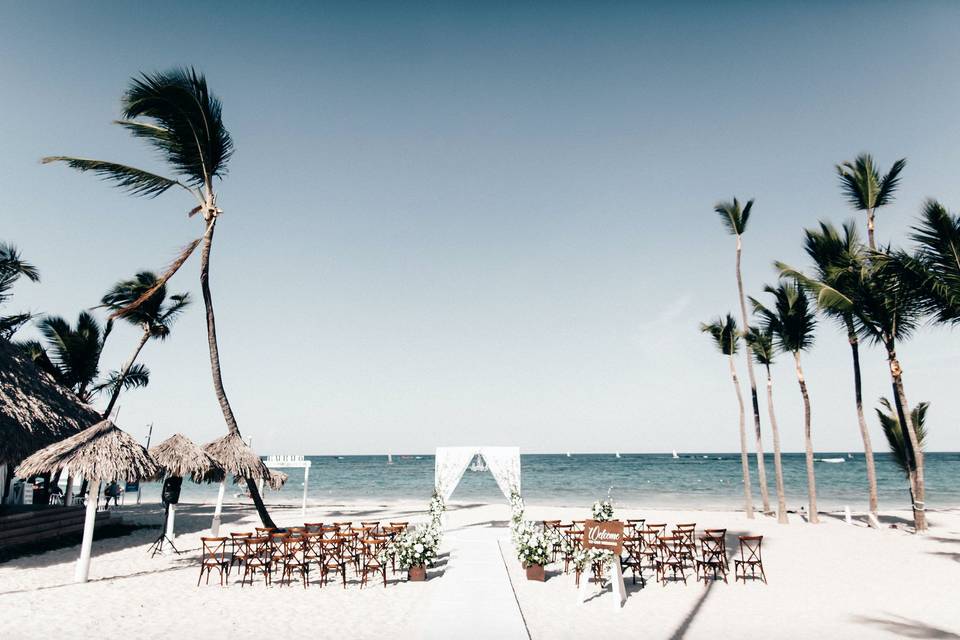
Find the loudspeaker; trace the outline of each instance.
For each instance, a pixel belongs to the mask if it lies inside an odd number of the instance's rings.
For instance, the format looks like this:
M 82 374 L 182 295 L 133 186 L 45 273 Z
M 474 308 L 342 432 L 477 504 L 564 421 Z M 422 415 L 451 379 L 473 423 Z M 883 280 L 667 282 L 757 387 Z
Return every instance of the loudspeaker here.
M 166 504 L 178 504 L 180 495 L 182 482 L 182 477 L 168 477 L 164 482 L 162 490 L 162 501 Z

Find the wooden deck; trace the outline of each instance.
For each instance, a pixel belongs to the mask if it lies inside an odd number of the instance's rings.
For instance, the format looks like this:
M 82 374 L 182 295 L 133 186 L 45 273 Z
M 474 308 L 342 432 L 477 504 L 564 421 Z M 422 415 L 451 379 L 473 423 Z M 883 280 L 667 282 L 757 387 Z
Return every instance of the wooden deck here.
M 54 539 L 72 535 L 79 535 L 83 529 L 85 513 L 85 507 L 41 506 L 23 505 L 25 506 L 6 506 L 0 509 L 0 555 L 5 555 L 15 548 L 41 541 L 46 543 Z M 108 511 L 99 511 L 96 516 L 95 530 L 105 525 L 119 523 L 121 518 L 115 517 Z

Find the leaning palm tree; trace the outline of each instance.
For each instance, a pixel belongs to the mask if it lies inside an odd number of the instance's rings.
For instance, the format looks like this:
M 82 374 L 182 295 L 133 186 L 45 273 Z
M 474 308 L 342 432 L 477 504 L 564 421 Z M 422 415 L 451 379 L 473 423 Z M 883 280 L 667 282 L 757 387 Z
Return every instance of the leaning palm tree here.
M 749 468 L 749 457 L 745 427 L 745 413 L 744 404 L 734 361 L 734 355 L 738 352 L 740 335 L 735 319 L 728 313 L 725 318 L 717 318 L 709 323 L 703 323 L 699 326 L 702 332 L 710 334 L 721 353 L 728 357 L 729 368 L 739 407 L 739 429 L 746 516 L 752 519 L 754 516 Z
M 10 299 L 13 286 L 22 276 L 33 282 L 39 282 L 39 271 L 30 263 L 22 259 L 16 247 L 11 244 L 0 242 L 0 306 Z M 9 340 L 20 327 L 31 319 L 32 313 L 20 313 L 7 316 L 0 316 L 0 338 Z
M 808 488 L 809 512 L 809 523 L 819 523 L 817 507 L 815 474 L 811 430 L 811 413 L 810 400 L 802 367 L 800 353 L 808 349 L 813 345 L 816 322 L 815 316 L 810 307 L 806 292 L 796 283 L 781 281 L 776 288 L 767 286 L 763 290 L 774 297 L 775 303 L 772 309 L 767 307 L 752 297 L 750 299 L 756 313 L 760 316 L 764 331 L 773 335 L 776 348 L 785 353 L 791 353 L 794 357 L 796 373 L 804 405 L 804 434 Z
M 916 470 L 913 458 L 909 454 L 909 439 L 905 437 L 895 410 L 887 398 L 881 397 L 880 402 L 884 409 L 877 408 L 876 412 L 895 463 L 903 472 L 908 481 L 915 475 Z M 910 414 L 917 433 L 917 437 L 921 450 L 925 447 L 926 432 L 925 423 L 926 413 L 929 407 L 929 402 L 920 402 Z M 913 489 L 911 484 L 911 504 L 914 500 Z
M 817 282 L 841 291 L 845 289 L 851 277 L 849 272 L 843 268 L 847 261 L 847 256 L 861 254 L 863 250 L 854 222 L 844 223 L 842 235 L 832 224 L 820 222 L 819 229 L 805 229 L 804 249 L 814 264 L 814 278 Z M 862 398 L 862 383 L 859 350 L 859 340 L 854 314 L 849 310 L 821 306 L 821 311 L 828 317 L 836 321 L 846 332 L 852 355 L 855 406 L 861 438 L 863 442 L 868 488 L 869 523 L 875 527 L 879 527 L 878 512 L 878 495 L 875 463 L 870 435 L 864 414 Z M 776 262 L 775 266 L 780 270 L 782 275 L 793 276 L 798 271 L 781 262 Z
M 127 378 L 135 365 L 135 361 L 148 340 L 153 339 L 165 340 L 169 336 L 172 324 L 175 320 L 191 302 L 188 293 L 174 294 L 167 299 L 165 284 L 157 285 L 157 277 L 151 272 L 145 271 L 136 274 L 132 279 L 118 282 L 101 300 L 101 305 L 115 312 L 121 311 L 135 302 L 147 291 L 152 291 L 149 297 L 122 317 L 142 330 L 141 336 L 130 358 L 126 361 L 115 380 L 110 380 L 112 390 L 109 401 L 103 413 L 105 419 L 109 418 Z
M 941 203 L 931 199 L 924 203 L 920 223 L 913 227 L 911 238 L 919 245 L 913 256 L 901 250 L 893 254 L 890 266 L 898 271 L 901 278 L 920 293 L 924 310 L 932 315 L 935 323 L 960 325 L 960 215 L 952 215 Z
M 752 210 L 753 200 L 748 201 L 742 208 L 736 197 L 731 201 L 717 203 L 714 208 L 728 232 L 736 237 L 736 255 L 735 268 L 742 322 L 744 335 L 749 333 L 750 329 L 747 311 L 741 270 L 742 236 L 746 229 Z M 770 513 L 769 495 L 766 478 L 757 388 L 750 351 L 748 348 L 746 354 L 747 371 L 751 389 L 751 396 L 754 421 L 756 453 L 758 477 L 764 513 Z
M 90 313 L 84 311 L 79 314 L 75 327 L 60 316 L 44 316 L 36 323 L 45 343 L 33 340 L 18 343 L 38 367 L 50 374 L 59 384 L 72 390 L 81 401 L 89 403 L 99 390 L 97 386 L 100 356 L 106 339 L 110 332 L 111 322 L 104 329 Z
M 844 162 L 836 166 L 842 189 L 850 204 L 856 209 L 866 212 L 869 245 L 872 250 L 876 250 L 875 235 L 875 219 L 876 209 L 892 202 L 894 193 L 898 186 L 901 173 L 906 164 L 906 159 L 897 160 L 888 172 L 881 177 L 871 154 L 859 154 L 853 162 Z
M 914 497 L 913 510 L 916 532 L 922 532 L 927 529 L 925 513 L 925 487 L 923 454 L 913 422 L 907 410 L 908 404 L 903 381 L 903 369 L 896 350 L 899 343 L 910 337 L 918 325 L 923 309 L 917 290 L 901 277 L 889 248 L 884 251 L 868 255 L 859 252 L 845 255 L 831 272 L 837 278 L 843 272 L 842 287 L 836 288 L 795 271 L 787 273 L 815 293 L 819 307 L 853 313 L 860 339 L 883 346 L 886 352 L 894 402 L 900 423 L 907 425 L 906 449 L 914 470 L 911 479 Z
M 752 326 L 750 333 L 744 336 L 750 348 L 757 363 L 765 368 L 767 379 L 767 389 L 768 411 L 773 437 L 775 474 L 778 505 L 778 522 L 782 524 L 788 524 L 781 454 L 780 437 L 774 408 L 773 395 L 773 384 L 771 370 L 775 357 L 775 351 L 772 333 Z
M 176 178 L 163 176 L 127 165 L 75 157 L 55 156 L 43 158 L 43 163 L 60 162 L 80 171 L 92 173 L 135 196 L 156 197 L 173 188 L 181 189 L 193 197 L 197 204 L 188 213 L 189 217 L 199 214 L 204 224 L 204 234 L 189 243 L 157 281 L 156 288 L 162 286 L 186 261 L 197 247 L 201 245 L 200 284 L 205 307 L 209 356 L 215 394 L 224 417 L 228 433 L 239 437 L 240 431 L 223 385 L 219 358 L 213 302 L 209 284 L 210 256 L 216 224 L 222 212 L 217 203 L 214 181 L 225 177 L 228 162 L 234 150 L 233 141 L 223 122 L 221 101 L 209 91 L 205 77 L 193 69 L 177 69 L 134 77 L 122 98 L 123 118 L 118 124 L 153 146 L 170 166 Z M 247 485 L 264 526 L 274 526 L 253 479 L 247 478 Z M 148 289 L 135 303 L 113 314 L 118 317 L 131 313 L 155 292 Z

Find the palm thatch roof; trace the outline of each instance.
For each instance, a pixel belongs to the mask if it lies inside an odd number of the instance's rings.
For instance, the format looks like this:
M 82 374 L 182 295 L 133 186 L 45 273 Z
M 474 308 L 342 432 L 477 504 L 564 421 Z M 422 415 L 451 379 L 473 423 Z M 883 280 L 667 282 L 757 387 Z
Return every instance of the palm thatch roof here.
M 84 404 L 69 390 L 59 385 L 47 374 L 39 369 L 15 346 L 0 338 L 0 463 L 16 463 L 38 450 L 81 431 L 99 421 L 101 416 L 90 407 Z
M 143 446 L 130 435 L 120 429 L 109 420 L 104 420 L 64 440 L 49 446 L 31 455 L 18 466 L 15 473 L 18 477 L 30 477 L 48 472 L 55 473 L 69 467 L 70 473 L 95 481 L 135 481 L 156 477 L 161 470 Z
M 149 450 L 150 455 L 158 465 L 162 467 L 161 474 L 174 477 L 189 478 L 197 483 L 210 482 L 220 483 L 224 478 L 226 474 L 222 466 L 212 457 L 198 445 L 188 438 L 178 433 L 165 440 Z
M 270 476 L 267 481 L 268 486 L 273 490 L 277 491 L 281 489 L 289 478 L 287 473 L 280 471 L 270 469 Z
M 239 434 L 231 433 L 203 446 L 204 450 L 223 467 L 224 471 L 238 478 L 258 480 L 262 479 L 269 480 L 270 471 L 261 459 L 242 439 Z

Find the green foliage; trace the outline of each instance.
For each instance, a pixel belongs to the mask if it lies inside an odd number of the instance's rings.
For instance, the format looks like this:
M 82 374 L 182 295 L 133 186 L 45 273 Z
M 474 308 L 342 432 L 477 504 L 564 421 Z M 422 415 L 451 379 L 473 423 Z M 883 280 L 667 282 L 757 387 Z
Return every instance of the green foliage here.
M 21 258 L 20 254 L 16 247 L 11 244 L 0 242 L 0 306 L 5 303 L 11 298 L 13 285 L 22 277 L 34 282 L 39 282 L 39 273 L 35 266 Z M 0 316 L 0 338 L 9 340 L 12 336 L 21 326 L 32 318 L 32 313 L 20 313 L 7 316 Z
M 881 398 L 880 403 L 884 409 L 876 408 L 876 412 L 894 460 L 905 476 L 909 477 L 910 473 L 915 470 L 914 458 L 910 453 L 910 444 L 907 436 L 902 428 L 896 411 L 886 398 Z M 929 406 L 929 402 L 920 402 L 910 414 L 921 450 L 924 449 L 926 436 L 925 421 L 927 411 Z
M 762 366 L 768 367 L 773 365 L 776 353 L 774 346 L 774 337 L 770 330 L 752 326 L 744 338 L 752 353 L 755 361 Z
M 837 173 L 840 180 L 842 190 L 851 206 L 859 210 L 871 210 L 890 203 L 893 199 L 893 195 L 899 184 L 900 174 L 906 165 L 906 159 L 901 159 L 895 162 L 889 171 L 882 178 L 870 154 L 861 154 L 852 162 L 845 162 L 836 166 Z
M 714 210 L 720 217 L 729 234 L 738 236 L 745 232 L 751 213 L 754 200 L 750 199 L 742 209 L 738 199 L 735 196 L 732 201 L 722 201 L 716 204 Z
M 146 387 L 149 383 L 150 373 L 147 367 L 138 363 L 134 363 L 129 369 L 126 375 L 121 377 L 121 371 L 111 371 L 106 378 L 92 387 L 92 393 L 95 394 L 105 391 L 113 392 L 120 388 L 125 390 Z
M 728 312 L 725 317 L 719 317 L 708 323 L 701 323 L 700 328 L 701 332 L 710 334 L 719 350 L 725 355 L 733 355 L 738 352 L 740 335 L 735 318 Z
M 103 343 L 109 330 L 103 329 L 92 315 L 85 311 L 79 314 L 75 328 L 61 316 L 47 316 L 40 319 L 38 328 L 45 341 L 45 346 L 35 342 L 24 343 L 24 347 L 37 365 L 51 373 L 58 382 L 74 390 L 82 400 L 87 401 L 91 398 L 90 389 L 97 377 L 99 370 L 99 361 Z
M 165 285 L 151 271 L 138 272 L 132 279 L 117 282 L 101 299 L 101 306 L 116 312 L 128 308 L 132 309 L 121 316 L 135 326 L 143 327 L 149 330 L 151 337 L 165 339 L 170 333 L 171 324 L 192 301 L 187 293 L 173 295 L 167 298 Z M 145 294 L 149 294 L 135 307 L 130 306 L 142 298 Z
M 765 286 L 764 291 L 774 297 L 775 304 L 771 310 L 753 297 L 749 298 L 756 313 L 760 318 L 763 331 L 771 335 L 777 348 L 784 352 L 794 353 L 808 349 L 813 345 L 816 319 L 810 307 L 808 296 L 802 286 L 794 282 L 782 281 L 775 287 Z

